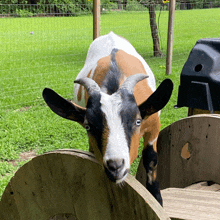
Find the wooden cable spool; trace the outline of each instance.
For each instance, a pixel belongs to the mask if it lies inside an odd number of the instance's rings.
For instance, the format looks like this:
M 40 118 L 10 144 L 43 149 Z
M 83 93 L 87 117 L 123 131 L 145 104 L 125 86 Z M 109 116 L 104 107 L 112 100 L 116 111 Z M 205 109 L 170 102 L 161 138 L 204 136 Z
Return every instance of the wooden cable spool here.
M 6 187 L 0 202 L 0 219 L 3 220 L 88 220 L 118 220 L 137 220 L 142 219 L 157 220 L 161 219 L 166 220 L 170 219 L 159 204 L 147 190 L 133 177 L 129 175 L 128 176 L 121 187 L 108 180 L 103 168 L 95 159 L 92 153 L 75 150 L 57 150 L 34 158 L 19 169 Z
M 218 193 L 220 181 L 220 115 L 207 115 L 203 114 L 185 118 L 175 122 L 162 130 L 159 135 L 157 143 L 158 157 L 158 164 L 157 175 L 160 186 L 165 211 L 173 219 L 191 219 L 195 220 L 216 219 L 220 219 L 220 191 Z M 138 168 L 136 178 L 144 185 L 146 185 L 146 173 L 144 170 L 142 158 Z M 199 185 L 190 187 L 190 185 L 202 181 L 211 181 L 215 183 L 213 186 L 204 188 Z M 194 189 L 199 187 L 199 191 Z M 217 192 L 209 192 L 212 190 Z

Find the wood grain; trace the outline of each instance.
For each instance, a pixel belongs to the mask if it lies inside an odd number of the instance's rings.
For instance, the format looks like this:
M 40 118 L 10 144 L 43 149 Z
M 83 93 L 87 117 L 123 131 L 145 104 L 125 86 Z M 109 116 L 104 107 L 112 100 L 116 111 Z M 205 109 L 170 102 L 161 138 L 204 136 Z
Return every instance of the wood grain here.
M 179 189 L 177 188 L 171 188 L 163 190 L 162 191 L 162 196 L 164 199 L 164 208 L 166 212 L 171 218 L 172 219 L 178 219 L 199 220 L 205 220 L 210 219 L 215 220 L 220 219 L 220 193 L 218 192 L 212 192 L 200 190 Z
M 164 208 L 172 220 L 182 219 L 195 220 L 216 219 L 220 219 L 220 174 L 220 115 L 206 115 L 196 115 L 182 119 L 172 124 L 161 131 L 159 135 L 157 144 L 158 152 L 158 179 L 160 184 L 164 207 Z M 144 186 L 146 183 L 146 175 L 141 158 L 136 177 Z M 183 152 L 184 146 L 187 146 L 187 151 Z M 184 158 L 183 153 L 187 154 Z M 185 187 L 185 189 L 179 189 Z
M 0 219 L 3 220 L 61 220 L 67 219 L 74 220 L 113 220 L 148 219 L 152 220 L 165 219 L 169 218 L 157 201 L 152 196 L 135 178 L 129 175 L 121 187 L 109 181 L 102 166 L 97 162 L 92 154 L 76 150 L 59 150 L 36 157 L 20 168 L 8 184 L 0 202 Z
M 214 184 L 216 183 L 209 185 L 208 182 L 204 181 L 206 182 L 201 182 L 194 184 L 191 185 L 187 187 L 184 188 L 187 189 L 193 189 L 191 190 L 195 189 L 198 190 L 213 191 L 220 191 L 220 185 L 218 184 Z
M 189 106 L 188 111 L 188 116 L 196 115 L 201 114 L 210 114 L 212 113 L 208 110 L 204 110 L 195 108 L 190 108 Z M 220 111 L 214 111 L 214 114 L 220 114 Z
M 211 181 L 220 184 L 220 133 L 220 119 L 219 115 L 206 115 L 196 115 L 182 119 L 172 124 L 161 131 L 159 135 L 157 144 L 158 152 L 158 178 L 161 189 L 172 187 L 183 188 L 195 183 L 202 181 Z M 141 183 L 145 185 L 144 179 L 146 179 L 144 170 L 141 163 L 140 163 L 137 174 L 137 178 Z M 190 158 L 188 160 L 181 157 L 182 148 L 187 143 L 189 143 Z

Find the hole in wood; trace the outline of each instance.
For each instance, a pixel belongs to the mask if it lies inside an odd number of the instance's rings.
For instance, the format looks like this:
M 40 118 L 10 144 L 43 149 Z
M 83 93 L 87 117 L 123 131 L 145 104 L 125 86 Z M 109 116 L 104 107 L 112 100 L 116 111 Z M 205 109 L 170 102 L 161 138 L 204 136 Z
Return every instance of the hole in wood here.
M 190 154 L 191 150 L 191 144 L 187 142 L 182 148 L 181 155 L 182 158 L 186 160 L 189 160 L 191 156 L 191 152 Z
M 49 218 L 49 220 L 77 220 L 77 219 L 74 215 L 70 214 L 58 214 L 54 216 Z

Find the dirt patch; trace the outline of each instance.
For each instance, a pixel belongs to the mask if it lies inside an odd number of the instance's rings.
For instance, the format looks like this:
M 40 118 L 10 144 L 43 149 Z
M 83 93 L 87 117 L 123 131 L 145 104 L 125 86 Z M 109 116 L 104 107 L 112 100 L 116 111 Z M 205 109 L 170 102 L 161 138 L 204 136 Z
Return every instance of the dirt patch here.
M 18 161 L 19 162 L 28 160 L 33 158 L 37 156 L 36 152 L 33 150 L 34 151 L 24 152 L 20 154 L 18 159 L 10 161 L 7 162 L 10 162 L 13 166 L 17 166 Z
M 27 107 L 23 107 L 19 109 L 14 110 L 14 112 L 19 112 L 17 111 L 23 112 L 27 111 L 33 107 L 31 106 Z

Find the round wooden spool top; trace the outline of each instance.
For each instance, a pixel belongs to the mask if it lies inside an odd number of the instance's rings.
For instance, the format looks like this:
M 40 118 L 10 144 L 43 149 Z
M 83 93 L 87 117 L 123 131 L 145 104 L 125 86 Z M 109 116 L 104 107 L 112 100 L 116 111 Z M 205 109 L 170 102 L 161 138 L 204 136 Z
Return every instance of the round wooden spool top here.
M 157 201 L 152 196 L 133 176 L 128 176 L 121 187 L 109 181 L 102 167 L 95 159 L 91 153 L 75 150 L 59 150 L 36 157 L 27 163 L 18 170 L 7 186 L 0 202 L 0 220 L 7 220 L 72 220 L 119 220 L 160 219 L 169 219 L 169 218 Z

